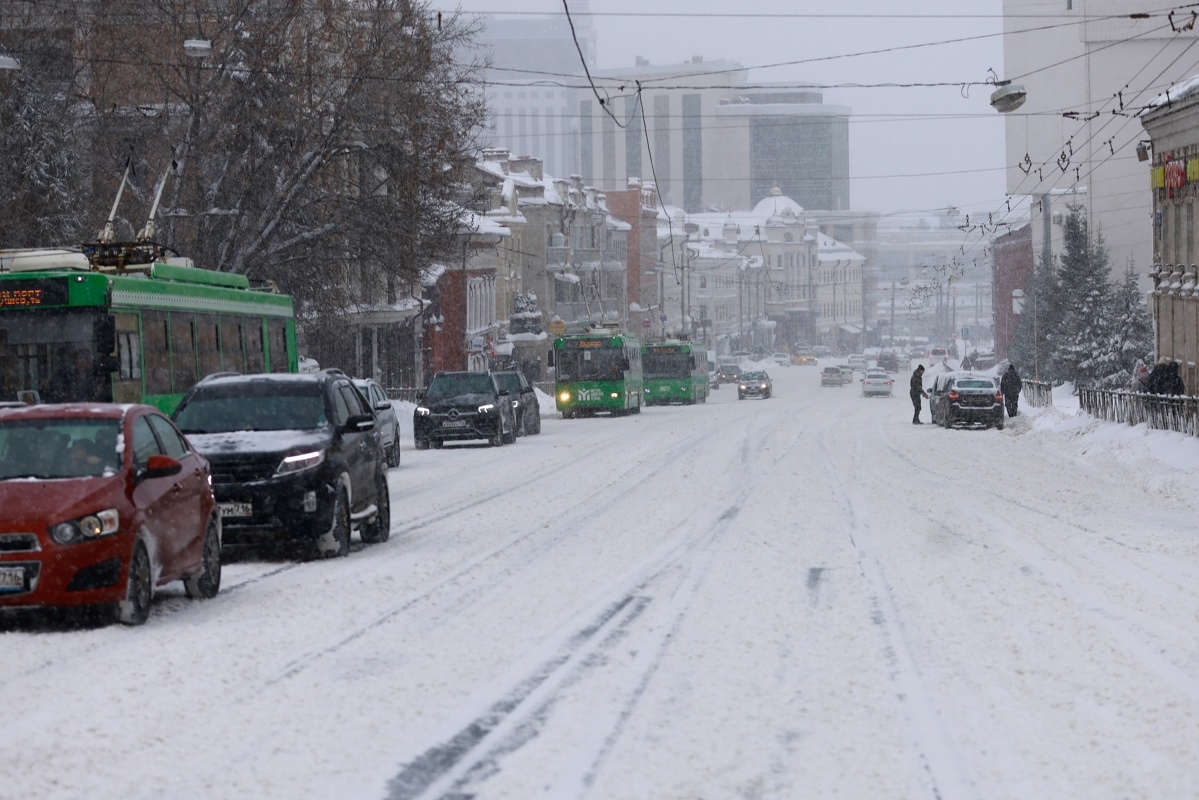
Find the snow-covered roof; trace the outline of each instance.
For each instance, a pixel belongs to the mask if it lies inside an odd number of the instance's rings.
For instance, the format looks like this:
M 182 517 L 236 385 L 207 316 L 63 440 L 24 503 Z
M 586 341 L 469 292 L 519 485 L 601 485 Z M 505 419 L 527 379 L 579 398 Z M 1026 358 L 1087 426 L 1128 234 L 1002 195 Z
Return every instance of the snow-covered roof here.
M 1199 75 L 1193 75 L 1172 86 L 1149 102 L 1139 113 L 1143 114 L 1167 106 L 1199 93 Z

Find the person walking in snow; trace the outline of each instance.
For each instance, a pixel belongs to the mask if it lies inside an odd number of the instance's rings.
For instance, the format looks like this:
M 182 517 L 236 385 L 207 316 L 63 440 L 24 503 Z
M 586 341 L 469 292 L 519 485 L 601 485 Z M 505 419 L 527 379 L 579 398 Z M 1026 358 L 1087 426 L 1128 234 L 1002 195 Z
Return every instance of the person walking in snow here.
M 1139 393 L 1144 393 L 1148 391 L 1148 383 L 1150 371 L 1143 361 L 1138 360 L 1130 387 L 1131 391 Z
M 921 399 L 930 397 L 923 389 L 923 381 L 924 365 L 918 365 L 912 374 L 910 382 L 910 395 L 914 408 L 913 424 L 921 424 L 920 415 L 922 406 Z
M 1000 388 L 1003 395 L 1008 417 L 1017 417 L 1019 395 L 1022 388 L 1022 381 L 1014 365 L 1010 364 L 1008 368 L 1003 375 L 1000 382 Z
M 1165 377 L 1168 360 L 1162 357 L 1154 366 L 1150 372 L 1146 382 L 1148 392 L 1152 394 L 1162 394 L 1161 388 L 1164 377 Z

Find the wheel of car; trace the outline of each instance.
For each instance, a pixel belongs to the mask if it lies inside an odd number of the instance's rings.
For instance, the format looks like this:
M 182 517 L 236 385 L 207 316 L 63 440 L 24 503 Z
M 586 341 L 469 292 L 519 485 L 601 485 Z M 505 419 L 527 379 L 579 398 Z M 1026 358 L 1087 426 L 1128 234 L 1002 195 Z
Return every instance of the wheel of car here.
M 515 437 L 520 437 L 526 435 L 524 411 L 518 411 L 515 417 L 515 427 L 514 429 Z
M 202 563 L 200 571 L 185 578 L 184 584 L 187 597 L 194 599 L 210 599 L 218 594 L 221 578 L 221 531 L 219 515 L 215 511 L 210 517 L 206 528 L 203 544 Z
M 488 439 L 488 444 L 492 447 L 499 447 L 503 445 L 506 439 L 506 437 L 502 430 L 497 428 L 496 434 Z
M 444 443 L 442 439 L 431 439 L 430 443 L 433 449 L 441 449 Z
M 996 427 L 999 431 L 1004 429 L 1004 422 L 1002 419 L 998 421 L 997 420 Z
M 369 522 L 361 524 L 360 535 L 363 542 L 371 544 L 384 542 L 388 540 L 390 535 L 390 493 L 386 473 L 380 473 L 377 480 L 376 501 L 377 512 L 374 518 Z
M 400 432 L 397 424 L 394 432 L 392 442 L 387 451 L 386 458 L 388 468 L 399 467 L 401 458 L 400 441 Z
M 533 436 L 541 433 L 541 422 L 539 409 L 534 409 L 532 428 L 530 432 Z
M 144 543 L 138 539 L 135 545 L 129 566 L 124 599 L 118 603 L 117 619 L 124 625 L 141 625 L 147 621 L 153 594 L 153 578 L 149 556 Z
M 516 439 L 518 435 L 518 429 L 514 427 L 510 432 L 503 433 L 503 444 L 510 444 L 515 443 Z
M 349 502 L 344 488 L 338 490 L 335 498 L 330 528 L 317 539 L 316 548 L 318 556 L 324 558 L 334 558 L 348 556 L 351 531 L 350 525 Z

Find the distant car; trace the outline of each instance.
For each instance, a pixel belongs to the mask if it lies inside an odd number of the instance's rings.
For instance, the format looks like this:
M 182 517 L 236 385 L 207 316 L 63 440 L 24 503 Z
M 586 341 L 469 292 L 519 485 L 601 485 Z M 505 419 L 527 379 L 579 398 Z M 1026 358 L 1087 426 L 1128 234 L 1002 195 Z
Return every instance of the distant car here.
M 948 352 L 944 347 L 934 346 L 929 350 L 929 360 L 935 363 L 943 361 L 948 358 Z
M 939 409 L 935 416 L 941 425 L 948 428 L 964 425 L 981 425 L 985 427 L 995 427 L 1001 431 L 1004 427 L 1004 408 L 1003 397 L 996 380 L 989 376 L 970 373 L 955 373 L 945 383 L 944 391 L 938 394 L 937 401 Z
M 0 555 L 0 608 L 95 606 L 107 610 L 122 623 L 136 626 L 147 620 L 155 587 L 181 579 L 189 598 L 211 598 L 218 593 L 221 575 L 221 521 L 213 494 L 209 464 L 161 411 L 147 405 L 78 404 L 38 406 L 0 411 Z
M 723 364 L 718 367 L 715 372 L 718 384 L 731 383 L 737 382 L 741 373 L 740 367 L 735 365 Z
M 419 396 L 413 419 L 414 442 L 417 449 L 440 448 L 445 442 L 484 439 L 493 447 L 516 441 L 516 423 L 509 393 L 501 387 L 493 374 L 482 372 L 458 371 L 436 373 L 427 388 Z
M 392 402 L 378 383 L 371 379 L 354 379 L 353 383 L 362 393 L 375 413 L 377 421 L 376 429 L 379 433 L 386 457 L 387 466 L 391 468 L 398 467 L 401 461 L 400 442 L 400 424 Z
M 717 374 L 716 370 L 711 370 L 709 373 L 709 385 L 711 389 L 715 389 L 719 388 L 720 384 Z
M 790 354 L 783 352 L 776 352 L 771 355 L 771 361 L 780 366 L 791 366 L 791 358 Z
M 841 368 L 836 366 L 827 366 L 822 369 L 821 376 L 821 386 L 834 386 L 838 387 L 843 386 L 846 382 Z
M 842 363 L 837 365 L 841 372 L 841 379 L 843 384 L 850 383 L 853 379 L 855 372 L 855 368 L 850 364 Z M 864 371 L 864 367 L 857 368 Z
M 876 364 L 878 368 L 892 373 L 899 371 L 899 364 L 897 355 L 893 350 L 887 349 L 883 349 L 877 357 Z
M 535 389 L 521 370 L 505 370 L 493 372 L 499 386 L 508 392 L 515 416 L 515 427 L 517 436 L 534 435 L 541 433 L 540 407 Z
M 894 382 L 889 374 L 884 370 L 873 369 L 868 371 L 862 380 L 862 393 L 864 397 L 879 396 L 893 397 Z
M 865 356 L 861 354 L 852 354 L 848 356 L 847 361 L 850 367 L 857 370 L 864 371 L 867 366 L 867 360 Z
M 287 543 L 303 558 L 329 558 L 349 555 L 352 532 L 357 529 L 363 543 L 385 542 L 390 534 L 390 494 L 385 453 L 376 430 L 377 417 L 349 377 L 335 368 L 312 373 L 239 374 L 219 373 L 205 377 L 187 392 L 173 416 L 178 426 L 211 463 L 214 487 L 226 543 Z
M 823 357 L 827 357 L 831 355 L 831 351 L 827 346 L 819 345 L 812 346 L 812 351 L 818 358 Z
M 741 374 L 738 384 L 738 399 L 743 400 L 749 397 L 759 397 L 768 400 L 772 395 L 772 382 L 768 374 L 764 371 L 749 371 Z
M 816 353 L 811 350 L 797 350 L 791 354 L 791 362 L 793 365 L 814 366 L 818 364 L 818 359 Z

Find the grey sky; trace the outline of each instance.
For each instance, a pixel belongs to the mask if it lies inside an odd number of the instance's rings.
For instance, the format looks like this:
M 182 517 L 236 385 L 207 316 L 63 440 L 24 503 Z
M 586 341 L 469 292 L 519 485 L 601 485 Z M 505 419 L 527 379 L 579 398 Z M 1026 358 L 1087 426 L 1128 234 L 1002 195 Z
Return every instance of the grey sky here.
M 1003 78 L 1001 0 L 931 0 L 898 4 L 890 0 L 757 0 L 740 3 L 700 0 L 590 0 L 599 68 L 631 66 L 638 55 L 656 64 L 680 63 L 691 58 L 737 61 L 750 69 L 749 82 L 807 82 L 829 85 L 896 83 L 952 83 L 960 85 L 904 88 L 827 88 L 824 101 L 853 108 L 850 130 L 852 204 L 855 209 L 879 211 L 934 210 L 954 206 L 977 214 L 995 210 L 1004 205 L 1002 116 L 989 107 L 989 86 L 964 88 L 959 84 L 987 81 L 990 68 Z M 562 0 L 465 0 L 462 11 L 497 14 L 514 11 L 562 15 Z M 584 12 L 583 0 L 569 0 L 572 14 Z M 890 53 L 854 55 L 888 48 Z

